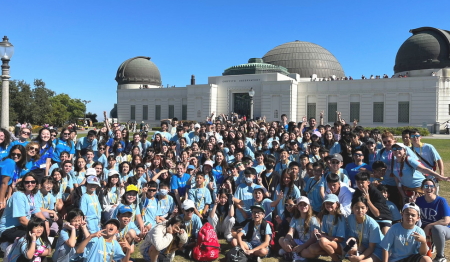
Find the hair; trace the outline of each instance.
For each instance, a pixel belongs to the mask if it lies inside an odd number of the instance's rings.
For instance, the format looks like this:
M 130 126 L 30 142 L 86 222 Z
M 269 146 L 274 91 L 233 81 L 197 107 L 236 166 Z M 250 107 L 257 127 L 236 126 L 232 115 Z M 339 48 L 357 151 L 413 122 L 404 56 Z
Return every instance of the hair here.
M 66 217 L 66 221 L 70 223 L 73 219 L 79 216 L 84 217 L 84 215 L 83 211 L 77 208 L 74 208 L 68 212 Z M 79 234 L 76 239 L 76 245 L 80 244 L 85 238 L 85 236 L 82 229 L 76 232 Z M 70 231 L 69 234 L 70 236 Z M 64 228 L 63 230 L 65 230 Z
M 367 201 L 368 200 L 364 197 L 360 196 L 356 197 L 355 196 L 352 200 L 351 205 L 351 207 L 352 209 L 354 205 L 360 202 L 364 204 L 364 206 L 365 204 L 368 210 L 369 207 Z
M 14 145 L 9 151 L 9 152 L 8 156 L 5 157 L 1 160 L 3 161 L 8 158 L 12 159 L 12 154 L 14 150 L 19 150 L 21 155 L 20 159 L 16 164 L 20 169 L 24 169 L 26 162 L 27 164 L 26 157 L 26 152 L 25 147 L 24 147 L 21 145 Z
M 355 176 L 355 181 L 370 181 L 370 173 L 367 171 L 362 171 L 358 172 Z
M 436 185 L 434 180 L 430 178 L 427 178 L 423 180 L 421 186 L 422 190 L 426 182 L 432 182 L 434 186 L 435 185 Z
M 336 202 L 337 206 L 335 210 L 335 217 L 333 223 L 333 225 L 337 225 L 337 224 L 339 220 L 344 218 L 344 217 L 340 209 L 340 203 L 338 202 Z M 322 205 L 322 209 L 321 213 L 324 215 L 329 215 L 330 213 L 326 210 L 325 206 L 325 202 L 323 202 Z
M 413 129 L 409 130 L 409 134 L 412 135 L 416 134 L 417 133 L 421 134 L 420 133 L 420 131 L 419 130 L 415 128 L 416 129 Z
M 137 164 L 135 168 L 136 169 L 141 168 L 145 170 L 146 168 L 145 164 L 141 163 L 139 164 Z
M 3 133 L 4 135 L 4 140 L 1 144 L 0 142 L 0 147 L 2 147 L 6 149 L 10 144 L 11 140 L 11 134 L 6 129 L 2 128 L 0 128 L 0 133 Z
M 37 185 L 38 181 L 36 177 L 32 172 L 27 172 L 22 178 L 22 180 L 18 183 L 17 183 L 16 187 L 17 191 L 25 192 L 26 190 L 24 184 L 24 182 L 27 177 L 31 177 L 36 181 L 36 185 L 34 189 L 32 190 L 32 194 L 35 195 L 38 191 L 38 187 Z
M 85 169 L 87 168 L 86 163 L 87 165 L 87 162 L 85 158 L 81 157 L 79 157 L 75 162 L 75 164 L 74 171 L 79 172 L 82 170 L 78 167 L 78 161 L 80 160 L 84 160 L 85 164 Z
M 156 181 L 150 181 L 147 183 L 147 187 L 151 188 L 150 187 L 158 188 L 158 185 Z
M 32 244 L 32 239 L 30 234 L 28 233 L 30 232 L 36 227 L 43 227 L 44 229 L 40 238 L 40 239 L 43 243 L 42 244 L 49 248 L 51 247 L 51 244 L 48 238 L 45 224 L 45 220 L 36 216 L 32 216 L 28 222 L 27 228 L 27 232 L 25 235 L 25 239 L 27 243 L 27 249 L 29 249 Z
M 381 139 L 389 138 L 393 140 L 395 140 L 393 134 L 387 130 L 384 130 L 384 131 L 381 136 L 383 138 Z
M 126 161 L 125 161 L 119 164 L 119 173 L 122 173 L 123 171 L 123 166 L 126 164 L 130 167 L 128 172 L 132 171 L 131 170 L 131 166 L 130 162 Z
M 160 182 L 159 187 L 159 188 L 164 187 L 170 188 L 169 184 L 164 182 Z
M 326 181 L 328 183 L 333 183 L 340 182 L 340 179 L 339 175 L 334 173 L 331 173 L 327 176 Z
M 387 165 L 382 161 L 375 161 L 372 165 L 372 170 L 374 170 L 380 168 L 387 168 Z
M 287 193 L 285 193 L 285 196 L 288 197 L 293 189 L 294 189 L 294 186 L 295 174 L 288 168 L 282 171 L 280 186 L 280 189 L 283 190 L 284 190 L 285 185 L 284 187 L 283 181 L 282 181 L 284 176 L 287 175 L 289 176 L 290 180 L 289 184 L 287 185 L 288 189 Z
M 69 147 L 70 148 L 72 149 L 73 143 L 72 139 L 70 137 L 70 135 L 67 140 L 64 140 L 63 139 L 64 137 L 64 135 L 63 135 L 65 131 L 69 131 L 69 133 L 71 133 L 69 129 L 67 128 L 63 128 L 61 131 L 59 139 L 63 140 L 64 141 L 67 141 L 67 143 L 66 143 Z
M 55 195 L 59 193 L 59 186 L 57 182 L 50 176 L 46 176 L 41 179 L 41 181 L 40 185 L 43 185 L 48 182 L 52 183 L 53 185 L 51 192 L 51 193 Z M 42 190 L 42 187 L 41 188 Z
M 119 187 L 120 185 L 120 176 L 119 174 L 115 174 L 112 176 L 110 176 L 108 175 L 107 183 L 104 191 L 105 193 L 110 191 L 112 187 L 117 186 L 115 187 Z M 119 177 L 118 178 L 118 182 L 114 185 L 113 183 L 112 185 L 112 178 L 115 176 Z M 117 189 L 116 192 L 118 193 L 120 190 Z
M 384 193 L 382 192 L 388 192 L 388 189 L 386 185 L 381 184 L 377 186 L 377 188 L 380 192 Z
M 313 209 L 311 205 L 309 205 L 308 211 L 307 211 L 305 220 L 304 221 L 303 228 L 304 228 L 303 232 L 309 232 L 310 227 L 310 223 L 312 219 L 313 215 Z M 297 219 L 301 217 L 301 213 L 298 209 L 298 207 L 294 209 L 293 216 Z M 299 204 L 298 202 L 297 205 Z
M 43 128 L 38 131 L 38 136 L 32 141 L 38 142 L 40 146 L 44 144 L 45 143 L 48 147 L 52 146 L 52 144 L 51 137 L 50 137 L 49 141 L 46 142 L 42 140 L 41 135 L 43 131 L 47 130 L 50 134 L 51 135 L 51 130 L 49 128 L 45 127 Z M 1 128 L 0 131 L 1 133 Z M 5 138 L 6 140 L 6 135 Z
M 124 149 L 125 151 L 126 146 L 123 146 L 120 141 L 119 142 L 115 142 L 113 145 L 113 149 L 112 149 L 115 156 L 119 156 L 125 154 Z M 119 154 L 118 150 L 120 146 L 122 148 L 122 152 L 120 153 Z M 110 156 L 111 157 L 113 155 L 109 155 L 108 157 L 108 161 Z
M 39 143 L 35 141 L 32 141 L 28 143 L 25 147 L 26 152 L 28 152 L 31 146 L 33 146 L 33 145 L 38 147 L 35 155 L 32 159 L 35 161 L 39 160 L 41 156 L 40 153 L 40 149 L 41 147 Z

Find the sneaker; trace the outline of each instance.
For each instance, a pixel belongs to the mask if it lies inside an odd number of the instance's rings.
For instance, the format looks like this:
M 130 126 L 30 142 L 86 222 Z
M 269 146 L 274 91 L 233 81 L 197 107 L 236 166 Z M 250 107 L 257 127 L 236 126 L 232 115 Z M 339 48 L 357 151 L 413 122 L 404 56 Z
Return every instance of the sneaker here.
M 4 252 L 6 252 L 7 247 L 11 244 L 8 242 L 4 242 L 0 244 L 0 249 Z
M 263 260 L 259 257 L 258 256 L 256 262 L 261 262 Z
M 447 259 L 444 257 L 435 257 L 437 258 L 433 259 L 433 262 L 447 262 Z
M 282 256 L 287 252 L 282 249 L 280 249 L 278 253 L 281 257 Z
M 233 239 L 232 235 L 230 234 L 226 236 L 226 240 L 228 243 L 232 243 L 231 242 Z

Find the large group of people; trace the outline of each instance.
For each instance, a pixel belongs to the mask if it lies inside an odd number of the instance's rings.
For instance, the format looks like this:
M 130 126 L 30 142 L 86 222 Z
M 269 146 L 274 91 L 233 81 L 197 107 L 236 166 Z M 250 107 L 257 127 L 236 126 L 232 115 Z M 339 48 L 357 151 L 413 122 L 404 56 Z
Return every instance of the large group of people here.
M 190 259 L 200 230 L 205 223 L 210 223 L 218 235 L 254 261 L 272 255 L 281 256 L 288 261 L 300 261 L 327 255 L 334 261 L 396 262 L 445 262 L 445 241 L 450 239 L 450 209 L 445 198 L 439 196 L 439 182 L 450 180 L 444 173 L 443 160 L 433 146 L 422 142 L 419 129 L 405 130 L 398 142 L 389 131 L 364 129 L 355 122 L 350 124 L 340 119 L 332 125 L 324 125 L 322 112 L 319 120 L 304 117 L 301 123 L 289 122 L 286 115 L 273 122 L 245 120 L 237 116 L 211 115 L 203 123 L 179 122 L 176 118 L 161 122 L 161 129 L 149 137 L 143 123 L 140 132 L 130 134 L 129 128 L 105 120 L 105 125 L 98 131 L 90 130 L 85 137 L 77 139 L 77 130 L 64 128 L 59 131 L 45 127 L 30 141 L 31 129 L 26 126 L 21 127 L 14 142 L 9 131 L 0 128 L 0 237 L 1 247 L 8 261 L 44 261 L 51 255 L 54 262 L 83 261 L 131 261 L 130 255 L 138 249 L 146 261 L 172 261 L 177 253 Z

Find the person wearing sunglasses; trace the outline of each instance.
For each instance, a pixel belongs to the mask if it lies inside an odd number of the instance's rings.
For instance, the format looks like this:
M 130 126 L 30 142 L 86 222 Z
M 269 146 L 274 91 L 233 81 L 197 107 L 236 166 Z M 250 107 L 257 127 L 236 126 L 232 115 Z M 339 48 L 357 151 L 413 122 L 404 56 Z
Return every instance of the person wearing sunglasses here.
M 31 135 L 31 131 L 29 128 L 25 127 L 20 130 L 20 134 L 18 138 L 18 140 L 13 141 L 11 144 L 11 146 L 17 145 L 21 145 L 25 147 L 28 143 Z
M 190 253 L 197 242 L 198 232 L 199 234 L 200 229 L 203 225 L 201 220 L 195 213 L 195 204 L 193 200 L 187 199 L 182 204 L 182 208 L 183 212 L 181 216 L 183 220 L 182 222 L 186 231 L 188 237 L 188 241 L 184 246 L 184 252 L 187 257 L 190 257 Z
M 38 184 L 40 184 L 42 179 L 45 175 L 46 159 L 42 159 L 40 155 L 40 147 L 38 143 L 33 141 L 32 141 L 25 146 L 26 152 L 26 160 L 27 162 L 24 169 L 25 172 L 32 172 L 36 175 L 38 182 Z
M 353 188 L 357 188 L 355 178 L 356 174 L 362 171 L 371 170 L 371 166 L 370 166 L 364 162 L 364 158 L 365 158 L 362 150 L 360 149 L 354 149 L 352 153 L 353 162 L 346 165 L 345 169 L 351 181 L 351 185 Z
M 395 158 L 394 166 L 392 171 L 395 176 L 402 199 L 406 202 L 409 202 L 406 197 L 410 197 L 416 194 L 423 195 L 423 190 L 422 192 L 421 185 L 422 181 L 426 178 L 423 174 L 428 174 L 429 177 L 433 177 L 438 180 L 450 181 L 450 178 L 442 176 L 434 171 L 426 167 L 416 158 L 408 156 L 405 149 L 403 145 L 399 144 L 394 144 L 392 147 L 393 154 Z
M 446 199 L 436 195 L 436 184 L 434 180 L 428 178 L 428 179 L 423 180 L 421 187 L 424 192 L 424 196 L 418 197 L 415 202 L 420 209 L 422 226 L 427 236 L 431 237 L 432 241 L 436 248 L 436 258 L 432 261 L 441 262 L 446 262 L 447 260 L 444 255 L 445 241 L 450 240 L 450 230 L 449 226 L 450 222 L 450 208 Z
M 23 170 L 26 164 L 26 152 L 25 148 L 21 145 L 16 145 L 11 148 L 8 156 L 2 159 L 2 162 L 0 162 L 0 173 L 1 177 L 0 194 L 0 209 L 4 208 L 6 204 L 6 200 L 9 198 L 12 193 L 12 184 L 16 182 L 22 175 Z
M 144 225 L 149 232 L 153 227 L 155 227 L 157 223 L 156 221 L 156 217 L 158 206 L 159 197 L 157 195 L 157 190 L 158 184 L 154 181 L 149 181 L 143 189 L 144 193 L 142 200 L 139 205 L 142 218 Z
M 60 137 L 54 140 L 53 145 L 54 149 L 54 153 L 52 158 L 53 162 L 60 162 L 60 156 L 62 152 L 68 152 L 69 154 L 69 160 L 73 159 L 72 158 L 75 153 L 75 145 L 73 141 L 71 140 L 70 135 L 70 130 L 67 128 L 63 128 L 60 134 Z
M 26 229 L 29 221 L 32 215 L 40 218 L 45 221 L 47 233 L 48 236 L 50 231 L 49 223 L 40 210 L 42 204 L 36 200 L 35 196 L 38 190 L 37 185 L 37 180 L 34 174 L 32 172 L 25 174 L 21 181 L 16 186 L 17 191 L 14 193 L 8 201 L 6 207 L 0 220 L 0 235 L 2 239 L 11 243 L 17 238 L 23 237 L 27 233 Z

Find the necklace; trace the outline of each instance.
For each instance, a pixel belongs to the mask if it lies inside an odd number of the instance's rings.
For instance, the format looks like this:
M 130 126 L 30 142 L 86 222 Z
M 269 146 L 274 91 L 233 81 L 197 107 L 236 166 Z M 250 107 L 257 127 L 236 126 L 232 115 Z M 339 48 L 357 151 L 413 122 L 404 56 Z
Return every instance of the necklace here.
M 357 222 L 357 227 L 356 231 L 357 229 L 358 239 L 358 247 L 360 247 L 362 242 L 363 237 L 364 225 L 366 218 L 366 217 L 365 215 L 361 224 L 358 224 Z M 362 225 L 361 226 L 361 227 L 358 226 Z

